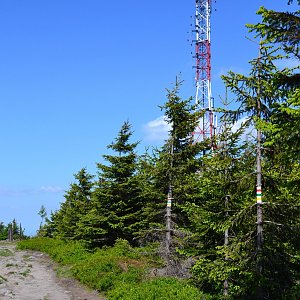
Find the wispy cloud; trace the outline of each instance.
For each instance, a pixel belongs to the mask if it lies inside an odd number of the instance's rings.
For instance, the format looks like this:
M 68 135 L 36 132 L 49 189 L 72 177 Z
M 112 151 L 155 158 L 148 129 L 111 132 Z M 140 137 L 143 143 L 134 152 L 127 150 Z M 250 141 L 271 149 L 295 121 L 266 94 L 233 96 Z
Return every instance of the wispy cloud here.
M 150 141 L 162 141 L 166 140 L 168 136 L 168 131 L 172 128 L 169 126 L 171 125 L 166 122 L 166 118 L 165 116 L 161 116 L 149 122 L 144 126 L 143 130 L 145 133 L 145 140 Z
M 63 187 L 47 185 L 49 186 L 43 186 L 39 188 L 27 188 L 7 187 L 0 187 L 0 197 L 11 198 L 17 198 L 24 197 L 41 194 L 58 193 L 60 193 L 64 191 Z
M 244 116 L 244 117 L 240 119 L 236 122 L 233 125 L 231 129 L 231 131 L 235 133 L 244 123 L 246 123 L 249 117 L 248 116 Z
M 40 189 L 41 192 L 50 193 L 59 193 L 65 190 L 62 187 L 58 186 L 53 186 L 49 185 L 47 186 L 42 186 Z
M 249 138 L 251 139 L 256 132 L 254 127 L 253 124 L 250 123 L 241 136 L 241 139 L 244 140 L 249 140 Z M 249 118 L 248 116 L 244 116 L 244 117 L 240 119 L 232 125 L 231 131 L 235 133 L 239 129 L 249 120 Z
M 250 71 L 244 68 L 239 68 L 232 66 L 230 67 L 222 67 L 217 71 L 215 75 L 215 79 L 218 78 L 219 78 L 223 75 L 227 75 L 229 71 L 231 71 L 235 73 L 242 74 L 246 74 Z

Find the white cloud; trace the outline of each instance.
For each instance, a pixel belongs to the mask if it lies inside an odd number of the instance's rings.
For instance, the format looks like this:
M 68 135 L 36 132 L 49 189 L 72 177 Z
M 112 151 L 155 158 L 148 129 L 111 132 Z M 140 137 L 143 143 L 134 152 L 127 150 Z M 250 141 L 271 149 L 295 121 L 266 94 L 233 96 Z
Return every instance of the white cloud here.
M 37 195 L 43 193 L 60 193 L 64 191 L 64 189 L 58 186 L 43 186 L 39 188 L 28 188 L 8 187 L 0 187 L 0 197 L 13 198 L 20 198 L 24 197 Z
M 256 133 L 255 129 L 252 123 L 250 123 L 241 136 L 241 139 L 244 140 L 248 140 L 254 138 L 254 136 Z M 247 122 L 249 118 L 248 116 L 244 116 L 236 122 L 234 123 L 231 129 L 231 131 L 235 133 L 241 126 Z
M 145 140 L 152 141 L 163 141 L 167 139 L 168 137 L 168 131 L 172 128 L 169 126 L 171 125 L 166 122 L 166 118 L 165 116 L 161 116 L 149 122 L 144 126 L 144 128 L 143 129 L 145 133 Z
M 222 75 L 227 75 L 229 71 L 231 71 L 235 73 L 242 74 L 247 74 L 248 71 L 250 71 L 243 68 L 239 68 L 232 66 L 230 67 L 223 67 L 219 68 L 218 72 L 216 72 L 215 79 L 219 79 Z
M 248 116 L 244 116 L 244 117 L 240 119 L 236 122 L 233 125 L 231 129 L 231 131 L 235 133 L 248 119 Z
M 58 193 L 63 191 L 63 188 L 62 188 L 58 186 L 42 186 L 40 189 L 40 191 L 48 193 Z

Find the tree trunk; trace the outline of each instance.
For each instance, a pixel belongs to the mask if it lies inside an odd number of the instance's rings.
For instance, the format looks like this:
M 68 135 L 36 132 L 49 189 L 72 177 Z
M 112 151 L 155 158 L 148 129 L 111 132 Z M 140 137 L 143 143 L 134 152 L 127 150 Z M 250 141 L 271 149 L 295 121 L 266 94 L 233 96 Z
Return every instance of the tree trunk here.
M 166 217 L 166 255 L 168 256 L 170 255 L 171 237 L 171 217 L 172 207 L 171 209 L 172 201 L 172 188 L 170 184 L 169 187 L 169 188 L 167 200 Z
M 9 225 L 8 236 L 8 241 L 12 242 L 13 240 L 13 233 L 12 224 Z

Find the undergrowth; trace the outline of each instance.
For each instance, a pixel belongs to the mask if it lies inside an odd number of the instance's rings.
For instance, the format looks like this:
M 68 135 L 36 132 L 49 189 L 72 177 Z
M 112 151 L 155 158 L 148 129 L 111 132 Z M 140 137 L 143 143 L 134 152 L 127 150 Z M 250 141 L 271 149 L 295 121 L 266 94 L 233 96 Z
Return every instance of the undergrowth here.
M 179 281 L 178 279 L 169 277 L 170 278 L 164 277 L 166 278 L 157 278 L 150 280 L 140 282 L 138 285 L 133 285 L 126 283 L 120 284 L 113 290 L 108 292 L 109 299 L 116 300 L 182 300 L 195 300 L 197 299 L 202 300 L 206 299 L 202 293 L 196 288 L 183 281 Z
M 92 251 L 85 247 L 83 243 L 74 241 L 70 242 L 47 238 L 32 238 L 34 239 L 25 240 L 18 243 L 18 249 L 28 249 L 45 252 L 53 259 L 57 262 L 68 267 L 72 275 L 87 286 L 106 294 L 108 299 L 117 300 L 170 300 L 174 299 L 181 300 L 204 299 L 202 294 L 194 287 L 190 285 L 185 281 L 173 278 L 165 278 L 161 277 L 151 278 L 147 275 L 147 270 L 156 266 L 162 262 L 152 256 L 143 254 L 146 249 L 133 249 L 126 240 L 118 240 L 113 247 L 108 247 Z

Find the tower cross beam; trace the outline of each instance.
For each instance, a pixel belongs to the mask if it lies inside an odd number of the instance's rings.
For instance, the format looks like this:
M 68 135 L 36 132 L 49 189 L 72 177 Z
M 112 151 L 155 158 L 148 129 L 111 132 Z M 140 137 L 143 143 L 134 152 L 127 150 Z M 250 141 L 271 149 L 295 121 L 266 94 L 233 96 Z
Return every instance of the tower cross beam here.
M 198 126 L 195 130 L 194 135 L 194 141 L 203 141 L 208 138 L 212 139 L 216 130 L 216 120 L 211 89 L 211 36 L 210 38 L 211 28 L 210 22 L 211 14 L 211 0 L 196 0 L 195 23 L 195 30 L 193 31 L 195 34 L 195 53 L 194 57 L 196 61 L 195 69 L 196 69 L 195 75 L 196 89 L 195 101 L 198 109 L 205 112 L 199 120 Z

